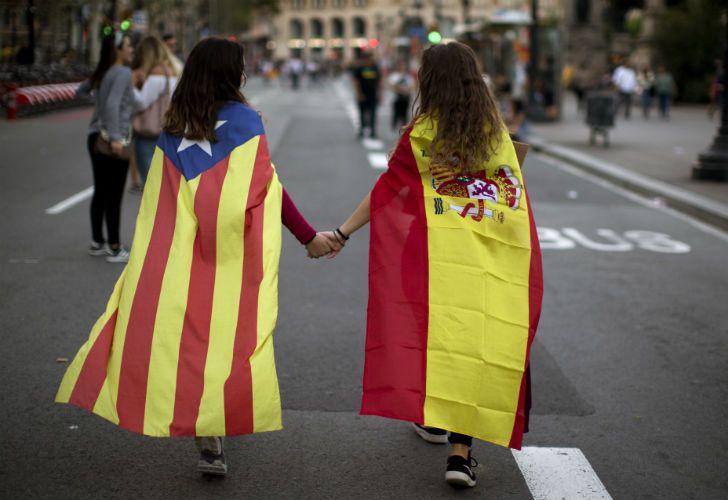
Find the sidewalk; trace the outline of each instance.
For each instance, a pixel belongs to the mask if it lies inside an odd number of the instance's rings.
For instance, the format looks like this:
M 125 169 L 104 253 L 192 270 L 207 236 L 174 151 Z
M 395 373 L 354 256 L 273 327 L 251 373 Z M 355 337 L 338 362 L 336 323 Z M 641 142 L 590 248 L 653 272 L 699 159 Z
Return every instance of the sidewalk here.
M 533 124 L 530 142 L 534 148 L 633 190 L 665 200 L 667 205 L 690 214 L 708 223 L 728 229 L 728 183 L 697 181 L 691 179 L 691 169 L 699 154 L 710 145 L 717 131 L 719 113 L 710 121 L 703 106 L 686 106 L 673 108 L 670 121 L 661 120 L 654 109 L 649 120 L 642 118 L 640 106 L 633 106 L 631 120 L 625 120 L 620 114 L 615 127 L 610 132 L 610 147 L 604 148 L 599 140 L 596 146 L 589 145 L 589 129 L 584 123 L 584 117 L 577 112 L 576 101 L 572 94 L 566 93 L 563 116 L 560 122 L 549 124 Z

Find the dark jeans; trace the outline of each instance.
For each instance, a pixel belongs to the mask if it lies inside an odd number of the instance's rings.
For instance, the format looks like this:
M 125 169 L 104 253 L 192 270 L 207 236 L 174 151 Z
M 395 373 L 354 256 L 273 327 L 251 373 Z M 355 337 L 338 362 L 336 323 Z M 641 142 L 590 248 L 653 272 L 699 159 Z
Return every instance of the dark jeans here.
M 624 117 L 629 120 L 630 114 L 632 98 L 632 94 L 625 92 L 619 92 L 620 103 L 619 104 L 620 108 L 624 105 Z
M 94 185 L 94 193 L 92 197 L 90 210 L 93 241 L 99 243 L 106 241 L 114 247 L 120 243 L 119 232 L 121 203 L 129 165 L 128 161 L 95 153 L 93 146 L 99 133 L 89 134 L 87 145 L 92 164 Z M 103 238 L 103 223 L 105 219 L 108 239 Z
M 662 118 L 669 118 L 670 105 L 671 99 L 671 94 L 658 94 L 659 107 Z
M 410 100 L 408 96 L 399 96 L 394 99 L 393 106 L 392 125 L 391 123 L 392 130 L 396 130 L 398 126 L 403 126 L 407 124 L 409 105 Z
M 376 97 L 367 97 L 359 102 L 360 126 L 360 133 L 363 133 L 363 128 L 369 127 L 371 137 L 376 136 L 376 119 L 377 101 Z

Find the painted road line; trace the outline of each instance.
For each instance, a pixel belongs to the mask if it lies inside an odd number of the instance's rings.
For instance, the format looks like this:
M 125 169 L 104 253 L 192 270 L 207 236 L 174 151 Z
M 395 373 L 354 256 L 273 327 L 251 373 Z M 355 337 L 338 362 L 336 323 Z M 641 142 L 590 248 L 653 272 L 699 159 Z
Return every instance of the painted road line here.
M 386 169 L 388 164 L 387 154 L 379 152 L 371 152 L 367 155 L 370 164 L 372 168 L 377 169 Z
M 705 223 L 691 216 L 672 208 L 656 202 L 654 200 L 621 187 L 613 183 L 606 179 L 584 171 L 565 162 L 536 152 L 535 156 L 541 161 L 557 168 L 562 171 L 583 179 L 641 205 L 661 212 L 688 223 L 695 228 L 707 234 L 709 234 L 725 242 L 728 242 L 728 233 L 720 229 Z
M 368 138 L 364 138 L 362 142 L 364 146 L 366 149 L 375 150 L 382 150 L 384 146 L 382 141 L 380 140 Z
M 513 455 L 529 488 L 534 500 L 585 500 L 612 499 L 581 450 L 577 448 L 555 448 L 525 447 L 520 451 L 512 450 Z
M 61 213 L 75 205 L 89 198 L 93 195 L 94 190 L 93 185 L 76 194 L 45 210 L 45 214 L 54 215 Z

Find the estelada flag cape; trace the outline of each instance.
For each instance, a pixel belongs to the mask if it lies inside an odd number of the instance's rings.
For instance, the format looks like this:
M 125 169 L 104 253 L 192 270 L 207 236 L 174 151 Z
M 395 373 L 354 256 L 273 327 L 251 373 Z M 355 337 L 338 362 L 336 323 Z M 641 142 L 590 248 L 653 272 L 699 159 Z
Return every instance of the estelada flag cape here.
M 218 112 L 215 143 L 188 140 L 162 133 L 155 151 L 140 208 L 129 262 L 118 280 L 106 308 L 64 376 L 56 400 L 82 407 L 128 430 L 152 436 L 212 436 L 235 435 L 281 429 L 281 410 L 272 339 L 277 316 L 277 285 L 280 250 L 282 189 L 271 162 L 261 119 L 255 111 L 239 103 L 228 103 Z
M 541 254 L 531 209 L 514 147 L 506 131 L 502 131 L 499 147 L 481 171 L 458 175 L 430 164 L 430 148 L 438 124 L 425 116 L 403 134 L 387 168 L 371 192 L 371 222 L 368 315 L 361 413 L 399 419 L 460 433 L 519 450 L 527 418 L 527 405 L 529 353 L 539 319 L 542 294 Z

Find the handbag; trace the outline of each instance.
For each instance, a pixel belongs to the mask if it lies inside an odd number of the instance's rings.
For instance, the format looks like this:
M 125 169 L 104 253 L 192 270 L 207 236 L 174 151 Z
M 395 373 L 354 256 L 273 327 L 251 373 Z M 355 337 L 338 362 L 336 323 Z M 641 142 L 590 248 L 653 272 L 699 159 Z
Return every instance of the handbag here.
M 95 152 L 101 155 L 128 161 L 131 159 L 132 151 L 132 143 L 127 139 L 123 139 L 120 141 L 122 145 L 122 149 L 119 154 L 115 154 L 111 147 L 111 141 L 107 131 L 102 128 L 94 143 L 94 147 L 93 148 Z
M 148 138 L 156 138 L 161 134 L 163 117 L 170 105 L 171 100 L 169 84 L 169 76 L 165 70 L 165 74 L 166 82 L 164 91 L 148 108 L 134 115 L 132 119 L 133 129 L 136 135 Z

